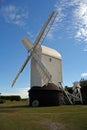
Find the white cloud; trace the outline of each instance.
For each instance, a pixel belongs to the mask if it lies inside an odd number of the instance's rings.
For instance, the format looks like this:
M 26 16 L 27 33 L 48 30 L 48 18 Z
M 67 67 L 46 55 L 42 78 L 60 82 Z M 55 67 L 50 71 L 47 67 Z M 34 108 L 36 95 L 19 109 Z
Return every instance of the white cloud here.
M 18 91 L 19 95 L 20 94 L 22 98 L 28 98 L 28 93 L 29 87 L 27 88 L 20 88 Z
M 60 0 L 62 1 L 58 1 L 54 6 L 58 13 L 58 14 L 52 27 L 50 31 L 47 36 L 48 36 L 49 39 L 52 39 L 54 36 L 55 32 L 59 31 L 59 29 L 63 30 L 63 29 L 70 35 L 67 35 L 71 37 L 75 36 L 73 37 L 77 39 L 80 41 L 82 41 L 87 42 L 87 0 L 71 0 L 73 1 L 67 0 Z M 26 9 L 19 7 L 18 7 L 14 5 L 9 5 L 5 6 L 2 6 L 0 9 L 0 17 L 1 17 L 6 21 L 4 22 L 15 24 L 19 26 L 22 26 L 26 25 L 28 17 L 29 17 L 29 15 Z M 27 33 L 32 39 L 33 35 L 28 31 L 27 32 Z M 73 31 L 73 35 L 72 33 Z
M 83 73 L 82 72 L 81 77 L 87 77 L 87 73 Z
M 87 44 L 84 49 L 85 52 L 87 52 Z
M 74 15 L 74 19 L 76 22 L 75 21 L 75 26 L 77 31 L 76 34 L 76 38 L 81 39 L 79 40 L 87 41 L 87 3 L 82 3 L 82 0 L 74 11 L 73 13 Z
M 54 23 L 53 26 L 48 34 L 48 36 L 51 40 L 54 36 L 55 32 L 59 31 L 61 28 L 61 30 L 65 30 L 68 35 L 69 38 L 73 38 L 80 41 L 83 41 L 83 43 L 86 43 L 86 44 L 83 45 L 86 45 L 87 45 L 87 7 L 87 0 L 71 0 L 73 1 L 67 0 L 62 0 L 60 1 L 59 1 L 54 5 L 56 10 L 57 10 L 58 14 Z M 85 51 L 87 51 L 87 46 L 85 46 L 84 52 Z
M 0 17 L 1 17 L 6 21 L 4 22 L 15 24 L 19 26 L 24 26 L 26 24 L 26 20 L 28 17 L 28 12 L 26 12 L 26 10 L 22 8 L 18 7 L 14 5 L 5 5 L 7 6 L 2 6 L 0 10 Z
M 27 34 L 31 37 L 29 38 L 33 38 L 33 34 L 31 32 L 27 31 Z
M 5 93 L 5 89 L 4 92 L 2 92 L 2 95 L 20 95 L 22 99 L 23 98 L 28 98 L 28 93 L 29 87 L 26 87 L 22 88 L 12 88 L 8 93 L 8 91 L 7 89 Z
M 57 12 L 58 13 L 52 26 L 47 36 L 48 36 L 49 39 L 52 39 L 53 38 L 53 34 L 57 31 L 58 31 L 59 25 L 59 23 L 61 23 L 65 15 L 62 11 L 63 7 L 59 4 L 59 2 L 54 5 L 54 6 Z

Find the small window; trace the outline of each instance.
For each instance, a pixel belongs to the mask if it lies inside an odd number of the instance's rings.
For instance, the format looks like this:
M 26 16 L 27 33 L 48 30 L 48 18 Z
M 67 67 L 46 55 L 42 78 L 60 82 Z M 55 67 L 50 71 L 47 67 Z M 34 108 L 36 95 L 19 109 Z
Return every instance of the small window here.
M 50 63 L 52 60 L 52 58 L 49 58 Z

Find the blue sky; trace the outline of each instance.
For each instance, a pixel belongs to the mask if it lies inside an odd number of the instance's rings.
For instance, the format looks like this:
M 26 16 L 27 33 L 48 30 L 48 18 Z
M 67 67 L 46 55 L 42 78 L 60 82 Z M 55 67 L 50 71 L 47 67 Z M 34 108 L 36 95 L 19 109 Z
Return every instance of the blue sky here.
M 72 86 L 73 81 L 78 81 L 82 78 L 83 78 L 87 79 L 87 47 L 87 0 L 36 0 L 38 1 L 32 0 L 0 0 L 0 54 L 0 60 L 1 58 L 0 67 L 0 91 L 2 94 L 20 94 L 22 98 L 23 97 L 27 97 L 28 93 L 27 92 L 29 88 L 30 80 L 30 64 L 28 63 L 22 74 L 21 74 L 14 87 L 12 89 L 11 86 L 12 80 L 13 80 L 16 74 L 20 68 L 28 54 L 21 41 L 24 36 L 28 37 L 32 42 L 32 43 L 35 41 L 36 37 L 40 30 L 44 22 L 47 20 L 48 16 L 52 10 L 57 10 L 58 14 L 56 19 L 54 23 L 43 44 L 47 46 L 57 50 L 62 56 L 62 66 L 63 82 L 63 86 L 67 85 Z

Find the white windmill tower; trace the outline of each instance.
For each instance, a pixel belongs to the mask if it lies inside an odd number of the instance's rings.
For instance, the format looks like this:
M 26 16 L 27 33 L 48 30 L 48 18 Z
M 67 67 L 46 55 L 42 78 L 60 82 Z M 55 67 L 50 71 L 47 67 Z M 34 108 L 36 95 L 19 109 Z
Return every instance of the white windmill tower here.
M 50 29 L 56 17 L 57 13 L 58 12 L 53 11 L 44 25 L 41 30 L 33 45 L 25 36 L 22 41 L 27 50 L 30 52 L 30 55 L 29 55 L 20 69 L 18 73 L 13 81 L 12 86 L 14 85 L 17 79 L 24 69 L 26 65 L 29 61 L 31 58 L 31 79 L 30 83 L 31 91 L 28 91 L 31 93 L 32 90 L 33 92 L 32 87 L 34 87 L 35 88 L 34 91 L 35 92 L 41 94 L 40 93 L 40 91 L 42 91 L 44 84 L 45 85 L 53 88 L 50 89 L 55 90 L 55 88 L 58 92 L 59 88 L 59 83 L 63 82 L 62 81 L 62 59 L 60 53 L 55 50 L 41 45 L 43 41 Z M 37 106 L 41 103 L 39 103 L 40 97 L 37 100 L 37 97 L 34 98 L 33 94 L 29 94 L 30 97 L 29 97 L 31 104 L 31 106 Z M 42 87 L 42 90 L 41 88 L 37 91 L 39 92 L 35 91 L 38 90 L 34 86 L 40 86 Z M 56 101 L 52 101 L 54 105 L 59 103 L 58 100 Z M 42 92 L 41 93 L 43 93 L 47 94 L 47 91 L 46 91 Z M 48 101 L 49 103 L 49 100 L 53 99 L 52 95 L 51 97 Z M 34 93 L 34 95 L 38 95 L 36 94 Z M 47 87 L 46 90 L 48 90 Z M 53 83 L 55 84 L 50 84 Z M 52 87 L 54 86 L 54 88 Z M 55 93 L 54 95 L 56 95 Z M 48 102 L 47 104 L 49 104 Z M 42 104 L 43 106 L 43 103 Z

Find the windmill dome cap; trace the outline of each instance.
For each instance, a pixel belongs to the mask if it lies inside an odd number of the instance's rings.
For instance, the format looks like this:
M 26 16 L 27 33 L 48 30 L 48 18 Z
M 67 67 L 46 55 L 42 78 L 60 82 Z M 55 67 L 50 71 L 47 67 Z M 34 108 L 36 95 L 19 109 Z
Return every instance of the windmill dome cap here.
M 43 55 L 47 55 L 58 59 L 62 59 L 62 58 L 59 52 L 54 49 L 46 47 L 47 46 L 41 46 L 42 48 L 42 53 Z

